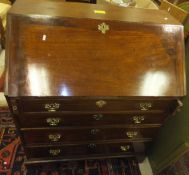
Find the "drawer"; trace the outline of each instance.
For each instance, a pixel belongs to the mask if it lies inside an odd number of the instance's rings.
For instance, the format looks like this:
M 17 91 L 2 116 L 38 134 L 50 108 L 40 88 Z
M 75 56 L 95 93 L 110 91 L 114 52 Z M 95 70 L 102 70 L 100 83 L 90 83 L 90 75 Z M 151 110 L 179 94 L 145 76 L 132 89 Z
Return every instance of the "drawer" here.
M 25 149 L 27 157 L 28 158 L 39 158 L 44 157 L 42 158 L 52 157 L 50 158 L 54 157 L 55 158 L 64 156 L 64 158 L 67 157 L 71 157 L 96 155 L 101 155 L 120 154 L 129 154 L 134 153 L 133 143 L 127 143 L 123 142 L 125 143 L 116 143 L 102 144 L 98 144 L 92 143 L 79 145 L 55 146 L 35 147 L 26 147 Z
M 161 124 L 165 118 L 166 113 L 159 113 L 145 112 L 137 113 L 133 112 L 129 113 L 124 112 L 122 113 L 116 112 L 112 113 L 104 112 L 98 113 L 100 112 L 78 112 L 76 113 L 72 112 L 54 113 L 50 113 L 46 112 L 45 114 L 43 113 L 25 113 L 21 114 L 18 116 L 19 120 L 19 122 L 22 128 L 26 128 L 31 127 L 29 128 L 46 127 L 52 127 L 59 126 L 57 127 L 72 126 L 94 126 L 107 125 L 126 124 L 130 125 L 131 124 L 137 125 L 144 124 Z
M 19 102 L 19 107 L 14 107 L 12 108 L 24 112 L 49 112 L 54 113 L 52 112 L 73 111 L 131 111 L 129 110 L 146 111 L 158 110 L 165 111 L 170 110 L 170 108 L 174 106 L 175 102 L 171 100 L 157 100 L 153 99 L 145 100 L 138 100 L 116 99 L 85 99 L 87 98 L 81 99 L 72 99 L 74 100 L 67 99 L 69 100 L 63 99 L 65 100 L 59 99 L 44 99 L 33 98 L 29 99 L 21 99 Z M 15 102 L 14 100 L 14 105 L 16 105 Z
M 126 140 L 147 139 L 151 139 L 155 135 L 159 128 L 155 127 L 151 127 L 153 128 L 99 128 L 83 129 L 85 128 L 77 129 L 58 129 L 60 128 L 54 129 L 33 129 L 35 130 L 26 129 L 22 130 L 22 132 L 25 142 L 27 145 L 34 144 L 46 144 L 67 143 L 74 143 L 91 141 L 114 140 Z

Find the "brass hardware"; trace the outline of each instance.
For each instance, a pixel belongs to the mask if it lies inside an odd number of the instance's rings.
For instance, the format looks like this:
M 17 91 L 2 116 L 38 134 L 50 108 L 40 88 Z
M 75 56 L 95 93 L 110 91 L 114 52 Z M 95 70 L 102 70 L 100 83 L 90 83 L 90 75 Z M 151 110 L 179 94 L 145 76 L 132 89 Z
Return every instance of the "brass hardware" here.
M 91 129 L 90 133 L 93 135 L 96 135 L 99 131 L 100 133 L 100 129 Z
M 13 111 L 17 111 L 17 106 L 15 105 L 12 106 Z
M 140 110 L 145 111 L 149 110 L 152 106 L 152 103 L 148 102 L 143 102 L 145 103 L 140 103 Z
M 56 156 L 60 154 L 61 150 L 59 149 L 50 149 L 49 152 L 51 155 Z
M 138 132 L 136 131 L 129 131 L 125 134 L 130 138 L 133 138 L 137 136 L 138 134 Z
M 125 152 L 129 150 L 130 149 L 130 145 L 125 145 L 127 146 L 120 146 L 120 149 Z
M 94 114 L 93 117 L 96 121 L 97 119 L 97 121 L 102 119 L 103 118 L 103 114 Z
M 135 124 L 139 124 L 143 122 L 141 121 L 144 121 L 144 116 L 133 116 L 133 118 L 132 118 Z
M 17 114 L 18 112 L 17 102 L 16 99 L 12 99 L 11 101 L 13 113 Z
M 98 25 L 98 30 L 102 32 L 102 34 L 104 34 L 110 29 L 109 26 L 108 24 L 107 26 L 107 24 L 103 22 L 103 23 Z
M 47 118 L 46 121 L 50 126 L 56 126 L 60 123 L 61 119 L 59 118 Z
M 57 111 L 60 107 L 60 104 L 56 103 L 52 103 L 48 104 L 49 103 L 45 104 L 45 109 L 49 112 L 53 112 Z
M 88 145 L 89 148 L 94 149 L 96 148 L 96 144 L 92 143 Z
M 59 141 L 61 137 L 61 134 L 49 134 L 48 137 L 50 141 L 55 142 Z
M 101 108 L 107 104 L 107 102 L 103 100 L 100 100 L 96 102 L 96 106 L 100 108 Z

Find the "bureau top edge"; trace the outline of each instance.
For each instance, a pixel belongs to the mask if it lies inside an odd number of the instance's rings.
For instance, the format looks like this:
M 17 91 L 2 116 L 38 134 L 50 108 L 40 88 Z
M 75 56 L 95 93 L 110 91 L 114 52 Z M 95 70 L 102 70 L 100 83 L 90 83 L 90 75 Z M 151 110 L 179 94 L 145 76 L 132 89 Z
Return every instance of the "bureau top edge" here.
M 9 95 L 8 93 L 4 93 L 4 94 L 6 98 L 15 99 L 50 99 L 55 99 L 59 100 L 64 99 L 89 99 L 93 100 L 100 99 L 108 99 L 112 100 L 116 99 L 131 100 L 148 100 L 146 99 L 153 100 L 176 100 L 184 98 L 184 96 L 17 96 Z
M 61 2 L 57 0 L 52 1 L 50 0 L 42 0 L 37 2 L 37 4 L 35 0 L 26 0 L 28 1 L 21 0 L 17 0 L 14 4 L 10 11 L 9 10 L 9 15 L 15 15 L 28 16 L 32 18 L 39 18 L 43 17 L 47 19 L 50 18 L 60 17 L 81 18 L 97 19 L 108 20 L 115 20 L 131 22 L 142 23 L 164 24 L 183 25 L 173 18 L 170 14 L 165 11 L 160 10 L 148 9 L 135 8 L 127 7 L 128 8 L 105 5 L 92 4 L 84 3 L 79 3 Z

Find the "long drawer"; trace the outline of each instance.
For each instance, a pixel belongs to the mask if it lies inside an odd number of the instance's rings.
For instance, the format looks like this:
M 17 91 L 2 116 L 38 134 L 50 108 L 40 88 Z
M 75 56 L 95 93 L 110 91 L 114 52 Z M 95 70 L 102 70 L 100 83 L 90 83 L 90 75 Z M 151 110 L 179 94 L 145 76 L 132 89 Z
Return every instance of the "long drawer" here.
M 125 143 L 117 143 L 101 144 L 97 144 L 93 143 L 78 145 L 56 146 L 33 147 L 26 147 L 25 150 L 28 158 L 41 158 L 41 157 L 45 158 L 49 157 L 54 158 L 52 157 L 57 158 L 62 156 L 67 157 L 85 156 L 96 155 L 100 155 L 117 154 L 130 154 L 135 152 L 135 150 L 132 143 L 127 143 L 123 142 Z M 144 143 L 138 143 L 143 147 L 142 150 L 144 147 Z
M 112 113 L 108 112 L 80 112 L 76 113 L 72 112 L 56 113 L 50 113 L 46 112 L 45 114 L 43 113 L 27 113 L 21 114 L 18 116 L 20 125 L 22 128 L 26 128 L 31 127 L 31 128 L 44 127 L 52 127 L 56 126 L 60 127 L 69 126 L 94 126 L 111 125 L 115 125 L 126 124 L 130 125 L 149 124 L 155 124 L 159 125 L 164 122 L 163 121 L 166 115 L 165 113 L 157 113 L 147 112 L 139 113 L 133 112 L 129 113 L 123 112 L 122 113 L 116 112 Z
M 50 99 L 46 98 L 42 99 L 39 98 L 27 99 L 24 98 L 17 101 L 14 99 L 11 100 L 13 111 L 30 112 L 45 112 L 76 111 L 122 111 L 137 110 L 142 111 L 157 110 L 166 111 L 170 110 L 171 107 L 175 106 L 176 101 L 174 100 L 159 100 L 157 99 L 139 100 L 115 99 L 83 99 L 71 99 L 73 100 L 67 99 Z
M 60 129 L 62 128 L 52 129 L 47 128 L 39 129 L 31 129 L 33 130 L 27 129 L 22 129 L 22 134 L 27 145 L 34 144 L 46 144 L 65 143 L 82 142 L 93 141 L 114 140 L 120 140 L 147 139 L 151 139 L 157 133 L 158 129 L 157 127 L 154 127 L 150 128 L 95 128 L 87 129 L 83 128 L 77 129 L 76 128 L 72 129 Z

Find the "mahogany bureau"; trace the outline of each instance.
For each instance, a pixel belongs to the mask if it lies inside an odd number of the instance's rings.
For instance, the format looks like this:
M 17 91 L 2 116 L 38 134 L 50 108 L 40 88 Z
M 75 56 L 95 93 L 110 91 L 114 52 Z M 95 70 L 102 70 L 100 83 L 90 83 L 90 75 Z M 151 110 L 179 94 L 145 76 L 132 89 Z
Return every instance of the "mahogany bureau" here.
M 27 158 L 26 164 L 72 160 L 114 157 L 127 157 L 136 156 L 140 158 L 144 155 L 150 143 L 155 137 L 160 127 L 168 116 L 172 115 L 182 104 L 180 100 L 185 95 L 185 77 L 183 31 L 183 26 L 168 14 L 162 11 L 115 7 L 81 3 L 64 3 L 59 1 L 41 0 L 37 2 L 33 0 L 17 0 L 8 14 L 8 25 L 7 30 L 5 95 L 19 131 Z

